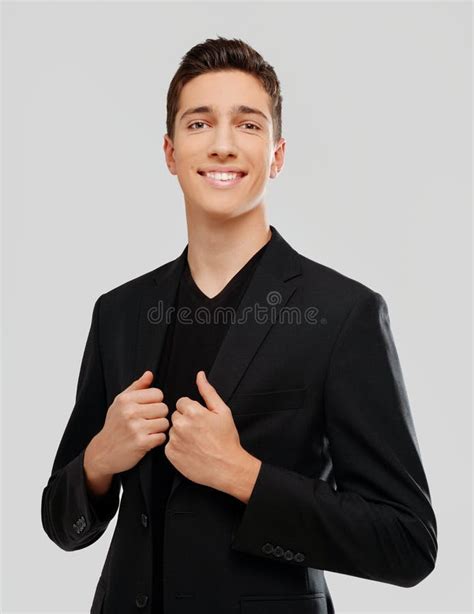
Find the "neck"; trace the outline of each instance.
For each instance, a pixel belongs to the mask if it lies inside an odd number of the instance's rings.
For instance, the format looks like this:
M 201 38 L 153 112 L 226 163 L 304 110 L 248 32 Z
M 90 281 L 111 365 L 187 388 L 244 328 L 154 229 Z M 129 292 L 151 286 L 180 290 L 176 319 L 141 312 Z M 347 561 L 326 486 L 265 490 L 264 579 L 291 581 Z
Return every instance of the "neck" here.
M 271 231 L 264 210 L 260 207 L 246 214 L 230 220 L 200 219 L 198 223 L 191 223 L 188 216 L 188 249 L 187 258 L 191 274 L 195 282 L 206 294 L 211 295 L 218 293 L 251 258 L 260 249 L 271 239 Z

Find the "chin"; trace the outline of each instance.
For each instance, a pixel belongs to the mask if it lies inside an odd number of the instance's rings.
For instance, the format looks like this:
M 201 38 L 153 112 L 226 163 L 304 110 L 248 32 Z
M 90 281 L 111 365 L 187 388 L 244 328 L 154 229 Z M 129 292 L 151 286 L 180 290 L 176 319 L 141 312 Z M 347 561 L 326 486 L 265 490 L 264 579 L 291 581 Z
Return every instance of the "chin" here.
M 239 215 L 246 210 L 245 203 L 236 203 L 231 201 L 225 202 L 225 199 L 216 199 L 213 203 L 213 199 L 209 199 L 208 201 L 203 203 L 202 201 L 197 202 L 191 199 L 187 201 L 188 207 L 191 211 L 195 211 L 213 218 L 218 218 L 225 219 L 235 217 Z
M 233 207 L 208 207 L 201 207 L 200 209 L 202 213 L 210 218 L 224 220 L 233 218 L 239 216 L 242 212 L 242 208 L 233 206 Z

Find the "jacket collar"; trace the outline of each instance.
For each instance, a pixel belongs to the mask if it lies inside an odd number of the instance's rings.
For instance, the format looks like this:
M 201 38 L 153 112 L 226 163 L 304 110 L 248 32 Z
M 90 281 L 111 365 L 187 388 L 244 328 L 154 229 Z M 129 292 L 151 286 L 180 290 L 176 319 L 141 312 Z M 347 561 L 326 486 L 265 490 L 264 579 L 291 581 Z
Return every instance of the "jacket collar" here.
M 274 226 L 270 225 L 272 237 L 258 262 L 235 315 L 235 320 L 231 322 L 211 369 L 206 375 L 210 383 L 214 386 L 224 402 L 228 402 L 255 353 L 278 318 L 278 314 L 288 301 L 296 289 L 296 280 L 301 274 L 301 264 L 299 254 L 291 247 Z M 141 299 L 136 349 L 134 365 L 135 377 L 139 377 L 147 368 L 156 375 L 169 321 L 165 316 L 171 314 L 181 275 L 187 260 L 188 243 L 176 259 L 158 268 L 152 275 L 152 283 L 144 288 Z M 151 454 L 146 454 L 140 462 L 140 477 L 145 498 L 149 509 L 149 494 L 151 474 Z M 183 480 L 184 476 L 177 472 L 172 487 L 170 498 L 176 488 Z M 261 307 L 267 307 L 266 318 L 255 318 L 254 312 L 257 305 L 261 314 Z M 245 324 L 239 323 L 243 312 L 249 314 L 244 320 Z

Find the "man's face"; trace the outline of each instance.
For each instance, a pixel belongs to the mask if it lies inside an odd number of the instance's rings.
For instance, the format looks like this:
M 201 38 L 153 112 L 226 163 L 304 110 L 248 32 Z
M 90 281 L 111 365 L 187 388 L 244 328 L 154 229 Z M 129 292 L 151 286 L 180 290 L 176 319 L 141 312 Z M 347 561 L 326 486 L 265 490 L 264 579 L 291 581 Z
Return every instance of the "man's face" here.
M 177 175 L 184 194 L 186 208 L 192 213 L 204 213 L 215 218 L 231 218 L 246 212 L 262 204 L 268 180 L 276 176 L 283 165 L 285 141 L 282 137 L 277 145 L 273 146 L 273 128 L 270 107 L 271 100 L 257 79 L 237 69 L 203 74 L 189 81 L 182 90 L 175 122 L 175 138 L 173 143 L 166 134 L 163 147 L 170 172 Z M 215 185 L 200 172 L 226 167 L 238 168 L 246 175 L 235 183 Z M 261 111 L 266 117 L 251 112 L 234 111 L 233 107 L 241 105 Z M 200 111 L 181 117 L 187 110 L 202 106 L 212 107 L 210 111 Z

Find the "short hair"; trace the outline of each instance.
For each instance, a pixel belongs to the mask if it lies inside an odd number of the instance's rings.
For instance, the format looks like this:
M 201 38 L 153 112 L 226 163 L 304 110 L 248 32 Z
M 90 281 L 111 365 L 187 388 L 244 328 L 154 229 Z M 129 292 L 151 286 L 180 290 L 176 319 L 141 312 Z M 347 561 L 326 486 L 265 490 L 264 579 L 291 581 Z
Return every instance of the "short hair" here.
M 282 110 L 282 97 L 280 89 L 280 84 L 274 69 L 256 50 L 240 39 L 229 39 L 219 36 L 215 39 L 209 38 L 193 47 L 184 55 L 178 68 L 170 83 L 167 96 L 167 117 L 166 124 L 168 136 L 174 141 L 175 122 L 181 92 L 186 83 L 198 76 L 205 73 L 226 70 L 239 70 L 252 75 L 258 79 L 269 96 L 271 101 L 270 107 L 273 126 L 273 141 L 275 146 L 281 138 L 282 126 L 281 114 Z

